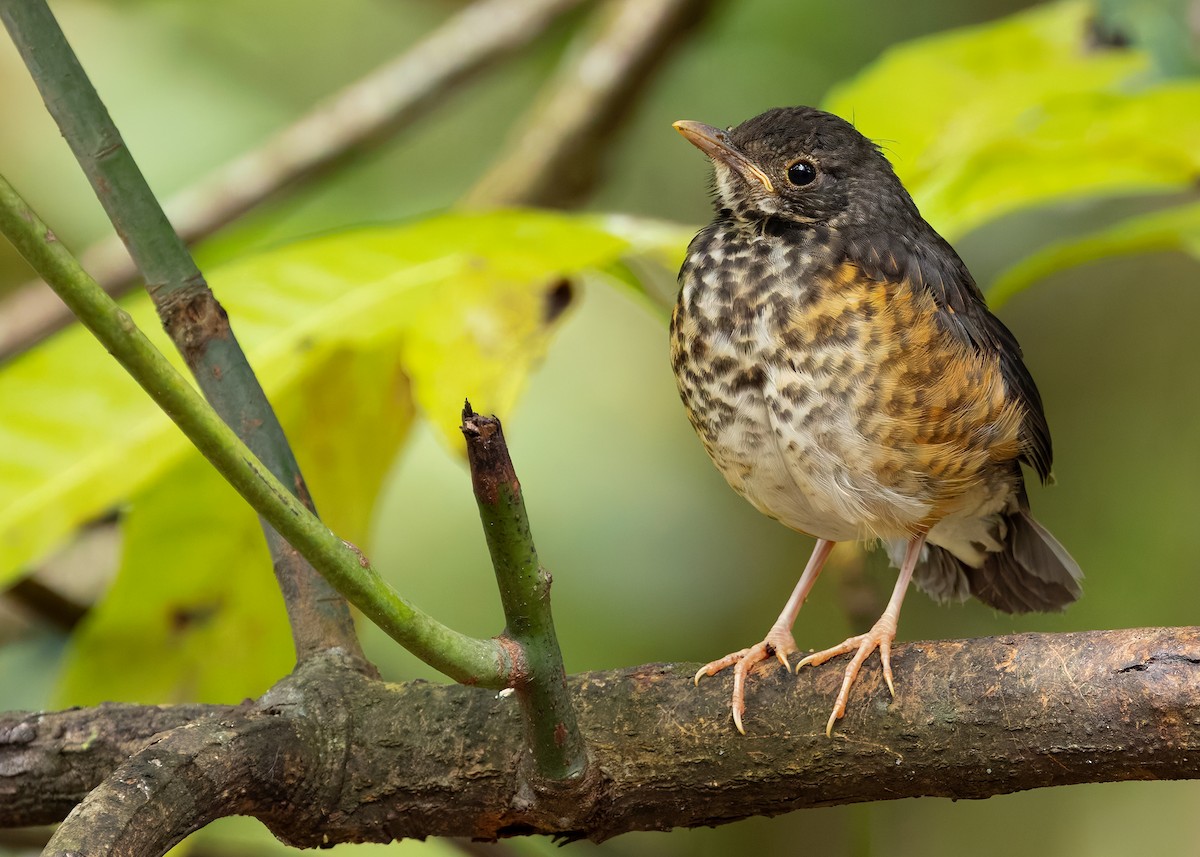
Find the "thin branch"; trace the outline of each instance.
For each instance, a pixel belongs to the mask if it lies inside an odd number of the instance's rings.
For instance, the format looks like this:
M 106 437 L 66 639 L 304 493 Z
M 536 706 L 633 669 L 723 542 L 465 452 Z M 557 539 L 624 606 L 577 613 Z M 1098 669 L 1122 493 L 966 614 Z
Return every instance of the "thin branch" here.
M 276 417 L 231 330 L 227 318 L 181 240 L 171 226 L 44 0 L 0 0 L 0 15 L 53 116 L 141 273 L 166 329 L 190 368 L 207 400 L 273 474 L 310 509 L 315 510 L 297 464 Z M 348 606 L 298 553 L 288 550 L 280 536 L 264 523 L 264 531 L 287 610 L 298 660 L 329 647 L 353 654 L 367 669 Z
M 45 281 L 53 287 L 68 306 L 245 500 L 315 567 L 341 593 L 405 648 L 457 681 L 502 687 L 511 670 L 508 657 L 496 641 L 475 640 L 444 626 L 406 601 L 381 579 L 360 551 L 337 537 L 275 477 L 141 332 L 129 316 L 92 280 L 34 212 L 26 206 L 6 180 L 0 177 L 0 229 Z M 356 649 L 344 650 L 357 660 Z
M 616 0 L 602 8 L 603 19 L 545 88 L 533 110 L 516 123 L 521 132 L 462 201 L 466 207 L 496 207 L 519 205 L 567 206 L 586 196 L 600 176 L 600 166 L 624 120 L 631 114 L 659 68 L 689 31 L 703 21 L 713 4 L 712 0 Z
M 240 155 L 171 197 L 163 206 L 181 239 L 191 246 L 284 189 L 332 169 L 388 138 L 430 109 L 445 103 L 448 92 L 539 37 L 554 19 L 582 4 L 585 0 L 480 0 L 450 18 L 406 52 L 331 96 L 257 148 Z M 0 363 L 68 324 L 72 316 L 41 282 L 26 285 L 0 303 Z M 122 294 L 138 274 L 121 240 L 115 234 L 86 249 L 80 256 L 83 267 L 112 294 Z
M 831 739 L 823 730 L 844 664 L 835 661 L 796 676 L 776 667 L 753 677 L 746 737 L 736 734 L 728 714 L 728 680 L 691 684 L 696 664 L 656 665 L 578 675 L 568 681 L 596 773 L 566 802 L 529 789 L 524 772 L 520 706 L 512 697 L 459 686 L 386 684 L 309 661 L 259 703 L 274 718 L 296 717 L 307 748 L 293 768 L 280 764 L 275 777 L 293 784 L 284 801 L 259 799 L 242 811 L 262 817 L 280 839 L 299 847 L 441 835 L 489 838 L 538 833 L 601 840 L 629 831 L 707 826 L 810 807 L 911 797 L 981 798 L 1039 787 L 1130 780 L 1200 779 L 1200 628 L 1153 628 L 902 644 L 892 652 L 898 693 L 893 701 L 873 659 L 852 692 L 849 711 Z M 60 754 L 52 742 L 8 746 L 2 736 L 27 727 L 31 716 L 0 717 L 0 788 L 23 789 L 22 767 L 56 755 L 65 764 L 93 769 L 88 746 Z M 84 792 L 34 779 L 49 801 Z M 47 734 L 59 718 L 81 718 L 83 711 L 38 716 Z M 106 735 L 104 708 L 92 713 L 96 734 Z M 6 801 L 0 799 L 0 827 L 14 823 Z
M 550 598 L 551 576 L 539 563 L 517 477 L 497 418 L 475 415 L 468 402 L 464 408 L 462 426 L 475 494 L 500 593 L 507 624 L 501 639 L 510 641 L 520 650 L 513 685 L 523 708 L 528 741 L 539 776 L 552 781 L 583 777 L 587 764 L 586 750 L 566 685 L 566 675 L 552 617 Z

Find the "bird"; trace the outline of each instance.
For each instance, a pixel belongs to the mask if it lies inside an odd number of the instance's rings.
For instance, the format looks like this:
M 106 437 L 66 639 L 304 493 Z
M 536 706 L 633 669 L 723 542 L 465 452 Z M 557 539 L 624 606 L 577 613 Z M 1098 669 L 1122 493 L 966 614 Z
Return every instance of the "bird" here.
M 685 411 L 710 458 L 732 488 L 761 512 L 817 542 L 781 614 L 761 642 L 708 663 L 695 674 L 695 682 L 734 666 L 731 708 L 735 727 L 744 734 L 746 682 L 754 667 L 773 658 L 790 670 L 789 655 L 799 653 L 792 632 L 798 613 L 836 542 L 882 543 L 899 574 L 886 608 L 870 630 L 798 660 L 795 671 L 851 653 L 825 734 L 843 715 L 861 667 L 876 649 L 891 696 L 896 695 L 890 658 L 902 603 L 911 581 L 940 603 L 975 599 L 1007 613 L 1060 610 L 1081 596 L 1082 571 L 1066 550 L 1030 513 L 1022 466 L 1030 468 L 1044 483 L 1051 477 L 1052 445 L 1042 400 L 1014 334 L 989 310 L 978 286 L 957 252 L 924 220 L 881 148 L 840 117 L 808 106 L 774 108 L 726 130 L 694 121 L 674 122 L 674 128 L 711 159 L 715 216 L 690 242 L 679 276 L 680 289 L 670 324 L 670 358 Z

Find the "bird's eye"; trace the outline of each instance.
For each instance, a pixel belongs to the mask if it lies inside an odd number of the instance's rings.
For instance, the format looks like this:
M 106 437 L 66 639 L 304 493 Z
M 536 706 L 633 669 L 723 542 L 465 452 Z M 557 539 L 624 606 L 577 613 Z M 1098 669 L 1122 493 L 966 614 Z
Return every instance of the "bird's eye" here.
M 808 161 L 800 160 L 790 165 L 787 169 L 787 177 L 789 182 L 795 186 L 804 186 L 809 184 L 816 179 L 817 175 L 816 167 Z

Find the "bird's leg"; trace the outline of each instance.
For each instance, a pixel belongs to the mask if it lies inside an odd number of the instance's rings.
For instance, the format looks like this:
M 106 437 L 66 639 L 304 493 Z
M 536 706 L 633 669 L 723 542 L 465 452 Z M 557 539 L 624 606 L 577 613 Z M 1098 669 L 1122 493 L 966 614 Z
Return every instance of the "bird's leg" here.
M 891 645 L 895 638 L 901 606 L 925 541 L 925 534 L 911 538 L 908 544 L 898 579 L 888 604 L 880 618 L 868 632 L 848 639 L 836 646 L 807 656 L 797 664 L 796 671 L 806 665 L 819 665 L 832 658 L 845 653 L 856 652 L 845 670 L 843 682 L 832 713 L 827 724 L 826 735 L 831 735 L 834 723 L 844 715 L 850 690 L 856 679 L 862 665 L 873 651 L 878 647 L 885 680 L 894 698 L 893 676 L 890 661 Z
M 745 683 L 750 670 L 757 664 L 774 656 L 789 671 L 788 655 L 798 651 L 791 631 L 799 612 L 836 542 L 822 539 L 817 541 L 806 567 L 781 613 L 762 642 L 709 663 L 696 672 L 694 680 L 697 685 L 702 676 L 711 676 L 731 665 L 735 665 L 731 707 L 735 725 L 740 733 L 745 734 L 742 721 L 745 708 Z

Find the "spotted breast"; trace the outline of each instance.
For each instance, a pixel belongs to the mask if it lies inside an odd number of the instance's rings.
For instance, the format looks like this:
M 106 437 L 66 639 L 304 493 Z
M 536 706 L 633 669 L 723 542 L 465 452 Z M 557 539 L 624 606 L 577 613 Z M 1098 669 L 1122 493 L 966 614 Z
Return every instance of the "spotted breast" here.
M 741 730 L 746 676 L 755 662 L 796 652 L 792 626 L 835 541 L 882 539 L 900 572 L 887 608 L 872 630 L 800 660 L 802 666 L 853 652 L 827 731 L 845 711 L 849 691 L 865 659 L 878 647 L 890 688 L 890 649 L 905 592 L 911 580 L 940 600 L 962 600 L 972 595 L 1006 612 L 1058 609 L 1079 596 L 1080 569 L 1057 541 L 1030 516 L 1021 463 L 1048 477 L 1052 445 L 1040 397 L 1013 334 L 990 312 L 963 261 L 922 217 L 879 148 L 839 117 L 808 107 L 774 109 L 727 130 L 684 120 L 675 128 L 713 160 L 716 217 L 689 245 L 671 330 L 672 361 L 685 410 L 709 454 L 731 485 L 762 512 L 819 540 L 791 596 L 763 642 L 707 664 L 696 677 L 734 666 L 733 721 Z
M 829 540 L 904 539 L 931 527 L 930 542 L 939 543 L 936 523 L 991 514 L 1003 507 L 1014 490 L 1013 468 L 1022 416 L 1020 404 L 1006 397 L 999 366 L 939 330 L 934 301 L 902 279 L 873 278 L 837 254 L 831 241 L 790 242 L 777 224 L 760 231 L 739 228 L 735 222 L 718 220 L 694 238 L 681 274 L 681 292 L 671 325 L 672 360 L 685 408 L 708 453 L 733 488 L 764 513 L 801 532 Z M 973 557 L 969 539 L 959 549 Z M 941 527 L 952 542 L 954 526 Z

